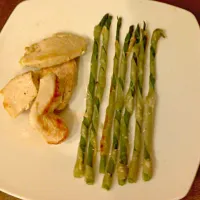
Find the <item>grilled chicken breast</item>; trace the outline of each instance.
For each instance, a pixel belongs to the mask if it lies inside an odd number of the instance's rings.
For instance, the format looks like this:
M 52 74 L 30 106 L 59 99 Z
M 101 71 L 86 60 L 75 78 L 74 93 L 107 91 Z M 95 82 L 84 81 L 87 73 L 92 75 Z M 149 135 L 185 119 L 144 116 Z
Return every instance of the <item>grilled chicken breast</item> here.
M 59 79 L 60 84 L 62 89 L 64 90 L 63 92 L 62 101 L 58 107 L 57 106 L 56 110 L 63 110 L 67 105 L 72 95 L 73 90 L 76 84 L 77 76 L 78 68 L 77 70 L 77 65 L 75 60 L 73 60 L 66 63 L 52 67 L 44 68 L 38 71 L 39 74 L 41 78 L 45 76 L 50 73 L 54 73 Z
M 4 107 L 10 115 L 10 116 L 14 118 L 16 117 L 22 112 L 29 109 L 33 101 L 37 95 L 38 87 L 38 75 L 31 71 L 17 76 L 16 77 L 9 81 L 9 82 L 0 92 L 1 93 L 3 94 L 4 98 L 3 105 Z
M 68 104 L 72 94 L 74 88 L 76 84 L 77 74 L 77 68 L 76 61 L 73 60 L 66 63 L 52 67 L 42 69 L 34 72 L 32 71 L 19 75 L 14 78 L 0 91 L 4 96 L 4 101 L 3 103 L 4 107 L 10 115 L 10 116 L 14 118 L 24 111 L 29 109 L 34 100 L 37 95 L 38 90 L 39 80 L 49 74 L 54 74 L 58 77 L 59 83 L 59 91 L 61 95 L 59 97 L 59 101 L 51 105 L 51 110 L 55 110 L 59 111 L 64 109 Z M 47 86 L 46 90 L 48 90 L 48 84 Z
M 68 136 L 68 129 L 65 123 L 61 117 L 53 113 L 49 113 L 38 117 L 37 120 L 39 122 L 37 122 L 40 127 L 39 127 L 38 131 L 40 131 L 48 144 L 58 144 L 64 141 Z
M 62 100 L 62 90 L 60 90 L 60 85 L 58 77 L 54 74 L 52 73 L 48 73 L 50 74 L 44 75 L 42 79 L 41 77 L 40 84 L 38 94 L 34 102 L 30 112 L 29 118 L 31 126 L 42 134 L 46 141 L 51 144 L 57 144 L 61 142 L 67 138 L 68 134 L 68 129 L 66 125 L 62 119 L 60 117 L 53 113 L 53 112 L 61 102 Z
M 85 39 L 79 36 L 69 33 L 58 33 L 50 37 L 45 39 L 26 48 L 25 51 L 26 49 L 25 55 L 21 58 L 20 62 L 22 66 L 28 66 L 40 68 L 49 67 L 64 63 L 68 61 L 78 57 L 83 54 L 86 50 L 87 46 L 86 41 Z

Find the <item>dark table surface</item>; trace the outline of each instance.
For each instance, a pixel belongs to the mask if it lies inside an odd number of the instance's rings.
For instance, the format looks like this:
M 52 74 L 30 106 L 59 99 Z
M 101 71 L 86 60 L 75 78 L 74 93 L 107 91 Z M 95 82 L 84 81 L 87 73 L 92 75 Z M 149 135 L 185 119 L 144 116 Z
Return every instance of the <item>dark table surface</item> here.
M 200 25 L 200 0 L 160 0 L 158 1 L 164 2 L 177 6 L 184 8 L 192 12 L 196 17 Z M 18 3 L 22 2 L 24 0 L 0 0 L 0 31 L 11 13 Z M 196 177 L 192 186 L 188 194 L 183 200 L 200 200 L 200 167 L 199 169 L 196 176 Z M 6 195 L 0 194 L 0 200 L 8 200 L 8 199 L 12 200 L 13 198 Z

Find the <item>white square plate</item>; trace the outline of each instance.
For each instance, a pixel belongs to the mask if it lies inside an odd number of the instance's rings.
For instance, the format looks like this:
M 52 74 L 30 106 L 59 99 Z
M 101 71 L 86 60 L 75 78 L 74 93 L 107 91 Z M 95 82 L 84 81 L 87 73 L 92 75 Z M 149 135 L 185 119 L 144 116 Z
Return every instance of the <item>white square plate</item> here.
M 167 38 L 160 40 L 157 57 L 157 81 L 159 98 L 155 129 L 154 144 L 156 160 L 155 174 L 151 182 L 144 182 L 140 179 L 137 184 L 126 184 L 123 188 L 115 184 L 110 192 L 101 189 L 102 176 L 98 175 L 95 185 L 91 186 L 86 185 L 83 179 L 74 179 L 73 174 L 73 169 L 76 157 L 82 116 L 85 109 L 85 98 L 89 75 L 92 41 L 91 41 L 86 55 L 82 57 L 80 62 L 78 83 L 66 115 L 71 135 L 63 144 L 56 146 L 47 145 L 40 135 L 32 130 L 28 122 L 28 113 L 24 113 L 15 120 L 10 118 L 1 105 L 0 107 L 0 189 L 11 194 L 25 199 L 38 200 L 64 200 L 68 199 L 101 200 L 119 200 L 124 199 L 129 200 L 133 199 L 140 200 L 178 200 L 185 196 L 191 185 L 199 164 L 200 140 L 200 104 L 200 31 L 197 22 L 192 14 L 184 10 L 164 4 L 151 1 L 119 0 L 103 0 L 99 1 L 91 0 L 36 0 L 25 2 L 19 5 L 12 14 L 0 35 L 0 89 L 15 75 L 22 72 L 18 62 L 24 51 L 24 47 L 59 31 L 67 31 L 86 36 L 92 40 L 93 28 L 100 20 L 104 14 L 108 12 L 114 16 L 112 25 L 106 90 L 101 111 L 101 124 L 103 120 L 107 101 L 114 50 L 114 39 L 117 16 L 123 16 L 123 25 L 121 33 L 122 42 L 130 24 L 131 25 L 147 21 L 150 32 L 157 28 L 162 28 L 166 30 Z M 135 123 L 131 124 L 130 132 L 133 133 Z

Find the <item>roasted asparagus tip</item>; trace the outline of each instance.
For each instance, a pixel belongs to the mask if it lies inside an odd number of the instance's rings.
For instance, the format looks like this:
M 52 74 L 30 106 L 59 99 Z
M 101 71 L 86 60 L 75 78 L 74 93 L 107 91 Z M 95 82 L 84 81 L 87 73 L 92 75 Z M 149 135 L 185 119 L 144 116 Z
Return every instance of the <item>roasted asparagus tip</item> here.
M 109 16 L 108 12 L 107 14 L 105 14 L 99 24 L 99 26 L 103 27 L 105 24 Z

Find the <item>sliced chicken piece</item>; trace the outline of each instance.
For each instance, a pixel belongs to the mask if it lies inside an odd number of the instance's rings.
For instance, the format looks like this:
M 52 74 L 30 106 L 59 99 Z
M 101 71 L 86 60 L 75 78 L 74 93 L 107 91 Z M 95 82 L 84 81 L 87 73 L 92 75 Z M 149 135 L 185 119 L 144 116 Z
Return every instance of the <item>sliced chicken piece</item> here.
M 25 55 L 21 58 L 20 62 L 22 66 L 27 66 L 40 68 L 49 67 L 64 63 L 68 61 L 78 57 L 83 54 L 86 50 L 87 46 L 86 40 L 83 38 L 79 36 L 69 33 L 58 33 L 50 37 L 45 39 L 26 48 L 25 51 L 26 49 Z
M 61 89 L 60 84 L 58 77 L 54 74 L 52 73 L 50 73 L 40 79 L 40 84 L 38 94 L 34 103 L 37 103 L 37 108 L 39 116 L 40 115 L 52 112 L 59 106 L 62 101 L 62 96 L 63 94 Z
M 73 90 L 76 84 L 77 78 L 77 74 L 78 70 L 75 59 L 66 63 L 52 67 L 44 68 L 38 71 L 40 77 L 44 77 L 46 75 L 50 73 L 54 73 L 59 79 L 61 85 L 61 89 L 63 89 L 64 90 L 61 104 L 58 106 L 56 110 L 63 110 L 67 105 L 72 95 Z
M 51 144 L 57 144 L 61 142 L 67 138 L 68 134 L 68 129 L 66 125 L 62 119 L 58 116 L 53 113 L 54 109 L 61 103 L 62 99 L 62 94 L 60 90 L 59 80 L 55 74 L 51 73 L 50 73 L 40 79 L 40 84 L 38 94 L 32 107 L 30 113 L 29 118 L 31 126 L 42 134 L 46 141 Z
M 68 129 L 65 123 L 62 118 L 57 115 L 53 113 L 48 113 L 50 114 L 46 114 L 38 117 L 38 122 L 40 125 L 40 129 L 43 136 L 47 142 L 47 143 L 52 144 L 58 144 L 62 142 L 67 138 L 69 133 L 68 134 Z
M 33 101 L 37 95 L 39 81 L 38 83 L 38 75 L 31 71 L 17 76 L 16 77 L 9 81 L 9 82 L 0 92 L 1 93 L 3 94 L 4 98 L 3 105 L 4 107 L 10 115 L 10 116 L 14 118 L 16 117 L 22 112 L 29 109 Z

